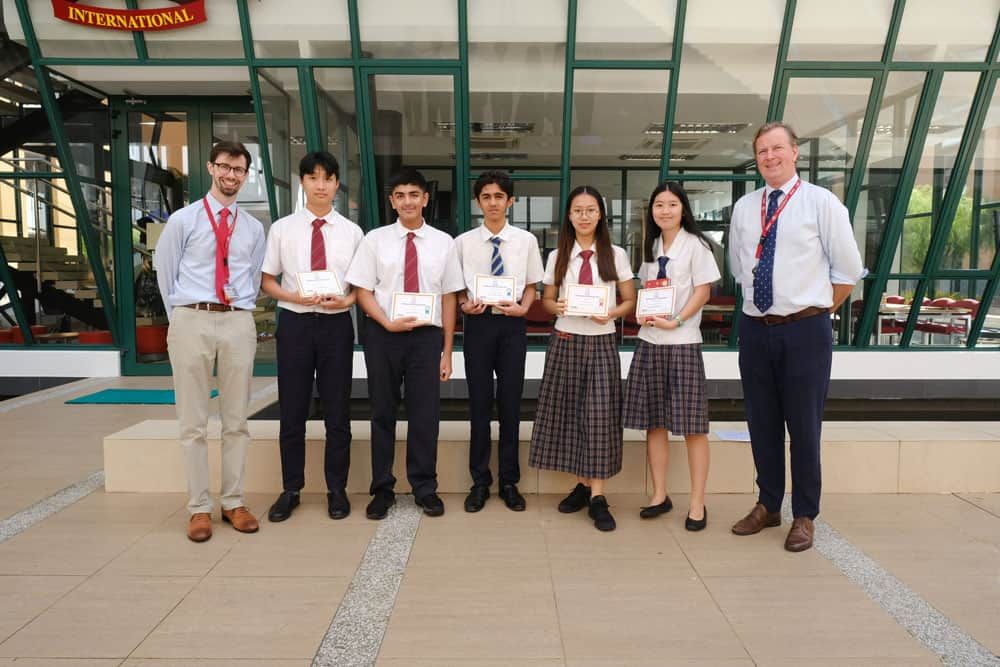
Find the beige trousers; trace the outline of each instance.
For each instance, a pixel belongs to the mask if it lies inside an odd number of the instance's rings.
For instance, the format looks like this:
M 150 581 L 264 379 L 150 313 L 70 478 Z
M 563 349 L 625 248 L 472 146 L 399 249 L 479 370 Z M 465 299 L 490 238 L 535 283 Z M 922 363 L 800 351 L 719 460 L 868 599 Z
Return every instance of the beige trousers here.
M 221 484 L 220 503 L 225 510 L 243 506 L 243 482 L 246 456 L 250 438 L 247 420 L 253 364 L 256 348 L 256 328 L 250 311 L 211 312 L 178 307 L 173 309 L 168 334 L 168 351 L 172 368 L 181 443 L 184 449 L 189 495 L 188 509 L 191 514 L 211 511 L 207 434 L 213 367 L 217 365 L 217 374 L 221 423 Z

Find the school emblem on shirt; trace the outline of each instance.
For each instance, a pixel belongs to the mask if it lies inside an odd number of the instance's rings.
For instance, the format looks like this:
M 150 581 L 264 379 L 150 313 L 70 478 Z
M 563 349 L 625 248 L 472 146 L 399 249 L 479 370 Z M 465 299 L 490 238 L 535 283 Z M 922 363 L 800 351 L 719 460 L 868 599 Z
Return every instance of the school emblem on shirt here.
M 72 23 L 89 27 L 112 30 L 150 32 L 170 30 L 192 26 L 206 21 L 205 0 L 171 0 L 170 6 L 148 9 L 112 9 L 86 4 L 77 0 L 52 0 L 54 16 L 58 19 Z

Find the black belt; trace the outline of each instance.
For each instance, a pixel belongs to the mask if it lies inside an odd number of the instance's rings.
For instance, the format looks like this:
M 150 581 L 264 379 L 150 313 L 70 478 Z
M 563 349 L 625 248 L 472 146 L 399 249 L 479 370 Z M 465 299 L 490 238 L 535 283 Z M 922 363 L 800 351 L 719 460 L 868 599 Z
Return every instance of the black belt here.
M 771 315 L 757 316 L 745 315 L 750 319 L 761 322 L 767 326 L 776 326 L 815 316 L 824 313 L 829 313 L 829 309 L 813 306 L 788 315 Z

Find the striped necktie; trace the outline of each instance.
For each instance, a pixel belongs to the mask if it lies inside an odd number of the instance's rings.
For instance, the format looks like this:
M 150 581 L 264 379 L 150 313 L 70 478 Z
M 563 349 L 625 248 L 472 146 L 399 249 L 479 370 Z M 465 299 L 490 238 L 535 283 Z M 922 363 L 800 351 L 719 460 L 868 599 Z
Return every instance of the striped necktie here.
M 322 227 L 325 221 L 321 219 L 317 219 L 312 222 L 311 255 L 311 270 L 316 271 L 327 270 L 325 244 L 322 232 Z
M 499 237 L 495 236 L 490 239 L 490 241 L 493 245 L 491 263 L 491 274 L 494 276 L 502 276 L 504 273 L 504 268 L 503 259 L 500 253 L 500 245 L 503 240 Z
M 419 281 L 418 258 L 414 240 L 415 232 L 408 232 L 405 246 L 404 269 L 404 292 L 419 292 Z

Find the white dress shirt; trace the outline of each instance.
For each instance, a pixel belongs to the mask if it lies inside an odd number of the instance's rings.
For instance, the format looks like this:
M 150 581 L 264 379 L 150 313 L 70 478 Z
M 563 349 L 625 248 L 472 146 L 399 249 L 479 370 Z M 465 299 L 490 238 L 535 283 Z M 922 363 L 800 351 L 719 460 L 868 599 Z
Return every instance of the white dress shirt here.
M 317 217 L 307 209 L 303 209 L 276 221 L 269 230 L 266 250 L 262 271 L 273 276 L 283 275 L 282 284 L 285 290 L 299 292 L 297 273 L 311 271 L 311 261 L 313 222 Z M 343 288 L 347 291 L 346 275 L 354 254 L 364 235 L 359 226 L 332 209 L 323 219 L 325 223 L 319 228 L 323 237 L 326 259 L 326 270 L 334 272 Z M 300 313 L 315 312 L 329 314 L 345 312 L 350 309 L 327 309 L 318 305 L 307 306 L 279 300 L 278 307 Z
M 608 285 L 611 289 L 612 301 L 609 310 L 614 308 L 614 300 L 618 282 L 633 280 L 633 275 L 627 254 L 620 246 L 612 246 L 617 276 L 616 282 L 605 282 L 599 274 L 595 244 L 591 249 L 596 253 L 589 258 L 594 286 Z M 579 335 L 601 335 L 615 332 L 614 320 L 602 325 L 587 317 L 575 316 L 562 316 L 557 318 L 555 325 L 556 330 Z M 558 299 L 566 298 L 567 284 L 577 284 L 583 260 L 580 254 L 583 250 L 578 243 L 574 243 L 571 258 L 559 289 Z M 548 257 L 543 281 L 545 285 L 555 285 L 555 268 L 557 260 L 558 250 L 553 250 Z
M 432 325 L 441 327 L 441 295 L 459 291 L 465 288 L 454 239 L 447 234 L 425 223 L 416 230 L 407 229 L 397 220 L 394 224 L 381 227 L 370 231 L 359 245 L 346 277 L 348 283 L 361 288 L 373 291 L 377 302 L 387 317 L 391 318 L 392 293 L 404 291 L 405 253 L 407 234 L 413 230 L 418 260 L 419 292 L 437 294 L 436 304 Z
M 864 268 L 846 208 L 829 190 L 803 181 L 801 186 L 782 211 L 776 224 L 777 235 L 773 271 L 773 305 L 766 313 L 780 316 L 795 313 L 809 307 L 830 308 L 833 304 L 833 284 L 854 284 L 863 276 Z M 752 316 L 764 315 L 753 304 L 753 269 L 757 262 L 755 254 L 761 234 L 760 203 L 775 189 L 768 186 L 743 196 L 734 206 L 730 230 L 729 253 L 733 276 L 743 289 L 743 313 Z M 797 176 L 779 188 L 787 195 L 796 182 Z
M 531 233 L 506 223 L 500 232 L 495 235 L 483 224 L 458 236 L 456 242 L 458 257 L 461 264 L 468 295 L 470 299 L 474 299 L 475 280 L 476 274 L 491 275 L 494 244 L 490 240 L 497 235 L 502 241 L 498 249 L 503 262 L 503 276 L 515 277 L 515 293 L 517 302 L 521 300 L 526 285 L 534 285 L 543 279 L 544 271 L 541 256 L 536 237 Z
M 219 303 L 215 287 L 215 269 L 217 239 L 201 198 L 191 204 L 171 214 L 157 243 L 153 259 L 158 284 L 167 314 L 171 316 L 173 307 L 202 302 Z M 230 285 L 236 293 L 229 303 L 236 308 L 251 310 L 255 308 L 260 287 L 261 269 L 265 251 L 265 233 L 261 222 L 234 204 L 229 206 L 229 225 L 235 224 L 230 242 L 228 260 Z M 216 221 L 223 206 L 211 195 L 205 195 Z
M 680 314 L 692 296 L 695 287 L 716 282 L 721 276 L 712 251 L 697 237 L 681 228 L 666 252 L 662 251 L 662 236 L 655 241 L 653 251 L 654 258 L 664 255 L 669 258 L 666 268 L 666 274 L 675 290 L 674 296 L 675 302 L 674 315 Z M 638 338 L 657 345 L 702 343 L 700 326 L 702 313 L 700 309 L 676 329 L 663 329 L 644 325 L 640 327 Z M 642 263 L 639 270 L 640 288 L 648 281 L 656 279 L 659 268 L 658 261 Z

